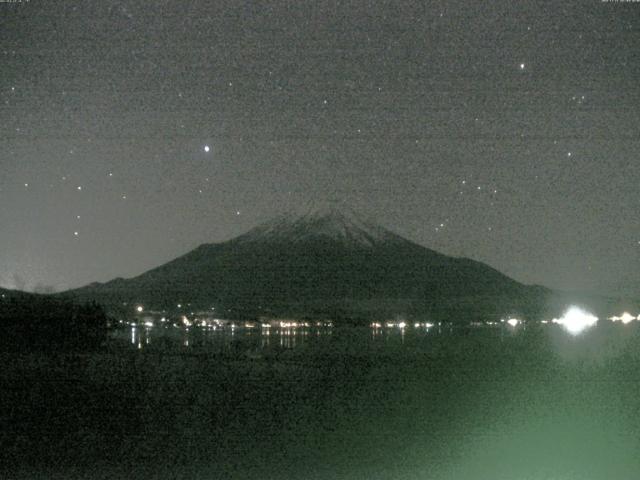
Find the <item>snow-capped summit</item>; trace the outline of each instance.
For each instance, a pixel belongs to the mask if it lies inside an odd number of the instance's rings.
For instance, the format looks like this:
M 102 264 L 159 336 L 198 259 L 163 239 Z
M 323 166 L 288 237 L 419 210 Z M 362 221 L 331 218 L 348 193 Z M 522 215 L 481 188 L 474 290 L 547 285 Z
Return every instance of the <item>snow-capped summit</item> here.
M 387 244 L 393 242 L 406 242 L 405 240 L 371 221 L 359 215 L 349 208 L 338 208 L 331 205 L 314 208 L 307 208 L 282 214 L 256 227 L 237 239 L 240 242 L 270 241 L 298 243 L 314 239 L 319 240 L 332 240 L 347 244 L 369 247 L 380 244 Z

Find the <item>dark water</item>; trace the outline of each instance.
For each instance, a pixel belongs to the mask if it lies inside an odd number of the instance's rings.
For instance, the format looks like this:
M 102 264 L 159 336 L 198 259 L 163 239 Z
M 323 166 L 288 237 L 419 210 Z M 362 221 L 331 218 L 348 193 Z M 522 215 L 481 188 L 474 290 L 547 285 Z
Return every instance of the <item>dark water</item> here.
M 105 352 L 87 355 L 30 355 L 3 357 L 1 406 L 2 478 L 101 478 L 376 479 L 637 479 L 640 465 L 640 327 L 635 323 L 624 325 L 604 323 L 573 337 L 556 325 L 510 328 L 403 329 L 333 328 L 283 329 L 224 330 L 139 328 L 117 334 Z

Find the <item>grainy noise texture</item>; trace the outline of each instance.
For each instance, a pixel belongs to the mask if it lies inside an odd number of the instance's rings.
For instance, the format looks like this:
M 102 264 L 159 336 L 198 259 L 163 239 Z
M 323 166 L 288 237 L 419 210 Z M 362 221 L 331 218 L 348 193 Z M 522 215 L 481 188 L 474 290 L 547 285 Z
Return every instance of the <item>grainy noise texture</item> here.
M 572 1 L 552 2 L 383 1 L 243 2 L 234 1 L 0 2 L 0 286 L 39 291 L 61 290 L 120 276 L 133 276 L 187 252 L 199 244 L 224 241 L 301 202 L 333 201 L 349 205 L 410 240 L 441 252 L 485 262 L 518 281 L 571 290 L 593 290 L 606 293 L 640 292 L 639 147 L 639 4 L 631 2 Z

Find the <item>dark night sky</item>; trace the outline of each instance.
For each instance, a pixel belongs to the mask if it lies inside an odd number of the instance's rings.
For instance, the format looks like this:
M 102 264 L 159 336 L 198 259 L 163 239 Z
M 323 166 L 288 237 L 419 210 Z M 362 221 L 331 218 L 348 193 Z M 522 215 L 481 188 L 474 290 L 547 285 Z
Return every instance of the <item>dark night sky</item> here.
M 300 202 L 341 201 L 407 238 L 442 252 L 484 261 L 518 280 L 565 288 L 640 292 L 640 57 L 640 4 L 591 1 L 518 2 L 422 1 L 285 2 L 199 1 L 33 1 L 0 5 L 0 286 L 31 289 L 45 285 L 59 289 L 141 273 L 206 242 L 224 241 Z

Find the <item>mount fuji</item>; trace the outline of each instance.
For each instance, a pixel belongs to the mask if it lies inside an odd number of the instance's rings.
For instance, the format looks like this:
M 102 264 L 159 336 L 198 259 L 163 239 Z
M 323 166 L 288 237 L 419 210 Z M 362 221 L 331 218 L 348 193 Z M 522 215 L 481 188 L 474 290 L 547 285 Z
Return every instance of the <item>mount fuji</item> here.
M 355 320 L 391 315 L 434 318 L 495 318 L 504 314 L 538 315 L 551 292 L 544 287 L 521 284 L 487 265 L 470 259 L 447 256 L 412 242 L 350 211 L 333 208 L 323 208 L 293 215 L 280 215 L 233 239 L 220 243 L 201 245 L 185 255 L 130 279 L 119 278 L 105 283 L 95 283 L 65 293 L 79 299 L 97 301 L 108 308 L 139 304 L 151 309 L 175 310 L 178 304 L 189 305 L 191 310 L 211 310 L 229 317 L 249 318 L 263 315 L 341 318 Z

